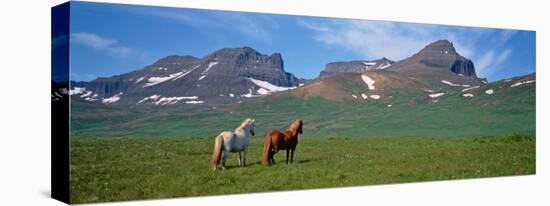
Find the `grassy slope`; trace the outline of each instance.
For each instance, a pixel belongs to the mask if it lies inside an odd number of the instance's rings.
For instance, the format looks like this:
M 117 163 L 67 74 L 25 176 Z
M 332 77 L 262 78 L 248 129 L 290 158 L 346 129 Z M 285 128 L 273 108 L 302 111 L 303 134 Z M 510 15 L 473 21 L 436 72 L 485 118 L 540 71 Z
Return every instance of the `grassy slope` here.
M 227 170 L 212 172 L 209 164 L 213 142 L 212 138 L 79 138 L 72 139 L 71 158 L 71 201 L 75 203 L 192 196 L 315 188 L 424 181 L 531 174 L 535 174 L 535 142 L 533 137 L 514 136 L 510 137 L 456 138 L 301 138 L 295 157 L 295 164 L 288 166 L 281 163 L 285 156 L 282 152 L 276 155 L 277 165 L 270 167 L 258 165 L 261 155 L 261 138 L 254 138 L 251 142 L 249 156 L 249 165 L 245 168 L 236 168 L 236 154 L 229 157 Z
M 246 117 L 257 118 L 257 134 L 263 135 L 272 129 L 285 129 L 291 120 L 300 118 L 304 120 L 304 135 L 308 137 L 419 137 L 466 137 L 490 135 L 527 134 L 531 135 L 535 133 L 535 90 L 533 84 L 533 88 L 527 86 L 510 89 L 496 90 L 495 95 L 485 95 L 480 88 L 472 99 L 463 97 L 458 92 L 445 94 L 438 103 L 431 103 L 429 98 L 421 99 L 427 94 L 411 93 L 394 94 L 391 98 L 385 97 L 380 100 L 331 101 L 318 98 L 303 99 L 284 95 L 269 97 L 246 102 L 228 111 L 214 110 L 198 110 L 183 106 L 165 107 L 161 110 L 146 108 L 136 108 L 98 107 L 81 103 L 73 104 L 72 130 L 74 136 L 107 137 L 141 136 L 174 137 L 197 137 L 214 136 L 222 130 L 233 130 Z
M 378 101 L 330 101 L 319 98 L 302 99 L 283 95 L 254 100 L 225 111 L 200 109 L 179 106 L 166 107 L 162 110 L 147 107 L 133 108 L 104 107 L 72 102 L 71 183 L 72 199 L 75 203 L 236 193 L 406 182 L 531 174 L 535 174 L 535 138 L 509 137 L 479 137 L 490 135 L 528 134 L 535 136 L 535 89 L 528 86 L 511 89 L 496 90 L 494 95 L 484 95 L 481 88 L 474 98 L 463 98 L 458 92 L 445 94 L 438 103 L 431 103 L 429 99 L 417 99 L 424 94 L 414 93 L 396 94 Z M 257 118 L 256 135 L 251 142 L 249 159 L 252 164 L 246 168 L 231 168 L 225 171 L 211 172 L 209 164 L 214 136 L 221 131 L 234 129 L 246 117 Z M 257 164 L 261 156 L 261 138 L 271 129 L 284 129 L 290 121 L 297 118 L 305 119 L 304 135 L 301 139 L 296 155 L 296 164 L 289 166 L 279 164 L 273 167 L 265 167 Z M 236 165 L 234 154 L 227 165 Z M 285 155 L 279 153 L 276 158 L 280 162 Z

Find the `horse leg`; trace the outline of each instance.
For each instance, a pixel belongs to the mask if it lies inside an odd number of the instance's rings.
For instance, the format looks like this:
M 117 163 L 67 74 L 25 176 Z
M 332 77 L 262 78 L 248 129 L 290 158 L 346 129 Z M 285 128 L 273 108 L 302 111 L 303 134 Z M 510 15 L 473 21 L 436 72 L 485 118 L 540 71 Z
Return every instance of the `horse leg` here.
M 295 148 L 291 149 L 291 150 L 290 154 L 291 152 L 290 162 L 292 165 L 293 159 Z
M 239 151 L 238 154 L 238 166 L 242 166 L 241 158 L 242 156 L 241 155 L 241 151 Z
M 245 148 L 243 152 L 243 167 L 247 166 L 246 165 L 247 150 L 247 148 Z
M 226 160 L 229 154 L 230 153 L 226 151 L 228 150 L 224 150 L 223 152 L 222 159 L 222 169 L 225 169 L 225 166 Z
M 270 150 L 269 153 L 269 157 L 268 155 L 269 159 L 269 164 L 271 165 L 275 164 L 273 156 L 274 155 L 273 150 Z
M 271 158 L 273 166 L 275 163 L 274 155 L 279 151 L 273 150 L 272 149 Z
M 290 149 L 287 149 L 286 152 L 286 163 L 288 166 L 289 162 L 289 155 Z

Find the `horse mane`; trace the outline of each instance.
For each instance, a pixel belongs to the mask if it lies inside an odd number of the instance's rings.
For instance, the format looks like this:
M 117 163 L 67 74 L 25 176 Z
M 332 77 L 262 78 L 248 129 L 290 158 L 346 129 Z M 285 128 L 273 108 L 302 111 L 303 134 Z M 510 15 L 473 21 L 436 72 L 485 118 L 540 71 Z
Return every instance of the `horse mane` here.
M 252 121 L 254 121 L 250 118 L 246 118 L 241 124 L 235 131 L 242 130 L 246 129 L 244 128 L 247 127 L 250 123 Z
M 296 120 L 292 122 L 287 131 L 291 133 L 294 136 L 296 136 L 299 128 L 302 126 L 302 120 Z

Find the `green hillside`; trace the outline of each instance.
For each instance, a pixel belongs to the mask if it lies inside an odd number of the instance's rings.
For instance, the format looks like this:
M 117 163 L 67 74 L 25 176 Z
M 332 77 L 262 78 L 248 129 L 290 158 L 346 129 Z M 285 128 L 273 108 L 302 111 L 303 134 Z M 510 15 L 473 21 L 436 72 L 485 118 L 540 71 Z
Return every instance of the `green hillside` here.
M 407 91 L 393 93 L 391 97 L 378 100 L 327 100 L 319 97 L 303 98 L 284 93 L 263 98 L 255 98 L 238 105 L 224 108 L 182 106 L 144 107 L 120 107 L 99 105 L 76 101 L 72 101 L 72 135 L 78 137 L 151 137 L 205 137 L 214 136 L 222 130 L 232 130 L 246 117 L 256 118 L 257 133 L 260 137 L 272 129 L 284 130 L 293 119 L 304 119 L 304 137 L 474 137 L 478 136 L 520 134 L 535 135 L 535 84 L 509 88 L 496 89 L 493 95 L 484 94 L 485 88 L 496 88 L 500 85 L 495 84 L 472 90 L 474 97 L 462 97 L 460 90 L 449 90 L 435 102 L 421 92 Z

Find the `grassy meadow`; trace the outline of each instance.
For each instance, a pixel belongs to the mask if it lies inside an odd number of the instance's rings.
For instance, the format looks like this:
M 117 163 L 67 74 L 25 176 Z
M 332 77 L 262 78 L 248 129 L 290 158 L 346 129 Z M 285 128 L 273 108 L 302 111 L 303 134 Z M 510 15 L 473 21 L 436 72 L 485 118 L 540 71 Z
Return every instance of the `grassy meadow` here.
M 424 94 L 412 92 L 395 93 L 379 100 L 366 100 L 332 101 L 320 98 L 310 98 L 306 99 L 284 94 L 246 100 L 238 105 L 218 108 L 211 105 L 194 106 L 180 105 L 158 107 L 152 106 L 108 106 L 75 100 L 71 102 L 71 202 L 79 203 L 212 195 L 381 184 L 535 174 L 535 146 L 536 104 L 534 85 L 509 89 L 497 89 L 493 95 L 486 95 L 483 90 L 476 91 L 473 98 L 462 97 L 460 91 L 449 91 L 435 102 Z M 243 168 L 236 167 L 236 154 L 232 154 L 224 171 L 212 171 L 210 161 L 215 136 L 222 131 L 233 130 L 247 117 L 255 118 L 255 136 L 251 140 L 247 166 Z M 295 164 L 284 165 L 284 151 L 277 154 L 275 159 L 280 163 L 271 167 L 260 165 L 263 136 L 272 129 L 284 130 L 293 119 L 304 120 L 303 132 L 295 156 Z
M 385 138 L 301 138 L 295 154 L 295 163 L 291 165 L 284 164 L 284 151 L 278 153 L 275 157 L 277 164 L 271 167 L 258 164 L 261 158 L 262 138 L 257 136 L 252 138 L 248 158 L 248 165 L 243 168 L 237 167 L 236 153 L 232 153 L 228 161 L 226 170 L 212 171 L 210 161 L 214 138 L 174 138 L 170 137 L 158 138 L 137 137 L 127 138 L 73 138 L 71 144 L 71 203 L 82 203 L 144 199 L 228 194 L 350 186 L 412 182 L 517 175 L 535 174 L 535 137 L 515 135 L 508 136 L 469 138 L 421 138 L 407 137 Z

